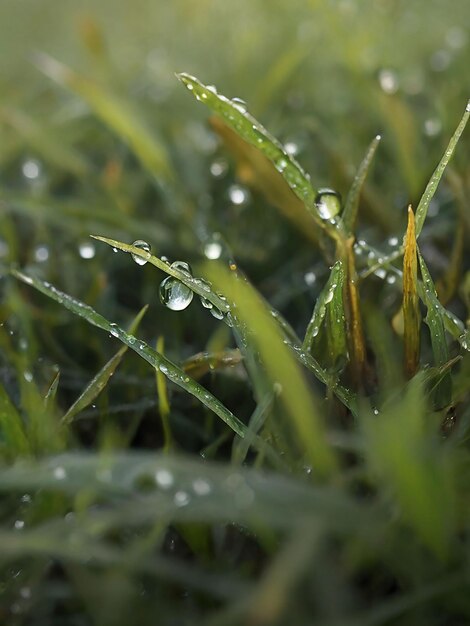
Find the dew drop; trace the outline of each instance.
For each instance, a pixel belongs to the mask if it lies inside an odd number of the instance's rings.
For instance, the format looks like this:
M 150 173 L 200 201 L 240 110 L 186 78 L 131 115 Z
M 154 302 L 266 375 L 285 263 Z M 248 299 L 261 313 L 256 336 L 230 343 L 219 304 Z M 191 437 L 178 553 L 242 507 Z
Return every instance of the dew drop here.
M 430 118 L 424 121 L 424 132 L 427 136 L 432 137 L 437 136 L 440 132 L 442 128 L 442 124 L 438 118 Z
M 174 496 L 174 502 L 177 507 L 181 507 L 185 506 L 189 503 L 190 499 L 189 495 L 187 492 L 180 490 L 182 491 L 177 491 Z
M 151 248 L 149 244 L 146 241 L 142 240 L 135 240 L 132 245 L 137 248 L 141 250 L 150 254 Z M 146 264 L 147 260 L 137 255 L 132 253 L 131 255 L 136 264 L 142 266 Z
M 178 280 L 172 277 L 166 277 L 160 285 L 159 292 L 160 301 L 168 308 L 175 311 L 180 311 L 186 309 L 193 299 L 193 293 L 191 289 Z
M 195 493 L 200 496 L 207 495 L 211 492 L 212 488 L 209 482 L 206 480 L 202 478 L 198 478 L 193 481 L 192 486 Z
M 339 213 L 341 208 L 341 199 L 339 194 L 333 190 L 328 188 L 324 188 L 319 190 L 315 200 L 315 205 L 320 216 L 324 220 L 331 219 Z
M 382 69 L 379 73 L 378 79 L 381 88 L 385 93 L 390 94 L 395 94 L 398 90 L 398 79 L 396 74 L 393 70 L 387 69 Z
M 210 166 L 210 171 L 211 175 L 215 178 L 220 178 L 224 176 L 228 169 L 228 165 L 226 160 L 222 159 L 217 159 L 212 162 Z
M 243 113 L 245 113 L 247 109 L 247 105 L 245 101 L 240 98 L 234 97 L 231 101 L 237 110 Z
M 19 530 L 23 529 L 25 524 L 24 520 L 21 520 L 19 519 L 14 522 L 14 526 L 15 530 Z
M 222 247 L 221 243 L 215 240 L 211 240 L 206 243 L 204 247 L 204 254 L 208 259 L 213 260 L 220 258 L 222 251 Z
M 211 313 L 213 317 L 219 320 L 223 320 L 224 318 L 224 313 L 217 308 L 218 307 L 212 306 L 214 307 L 210 308 L 210 313 Z
M 43 245 L 38 245 L 40 246 L 37 246 L 34 252 L 34 256 L 36 261 L 39 262 L 44 262 L 48 260 L 49 256 L 49 250 L 47 246 Z
M 83 241 L 85 242 L 80 243 L 78 249 L 80 257 L 84 259 L 92 259 L 95 255 L 95 247 L 93 243 L 87 241 Z
M 192 278 L 192 270 L 190 266 L 187 262 L 183 261 L 176 261 L 171 264 L 170 268 L 176 269 L 188 276 Z
M 66 470 L 61 466 L 57 466 L 53 471 L 53 475 L 56 480 L 64 480 L 66 477 Z
M 234 205 L 240 206 L 244 205 L 248 202 L 249 198 L 249 192 L 243 187 L 239 185 L 231 185 L 228 191 L 228 194 L 231 201 Z
M 399 237 L 393 236 L 388 239 L 388 244 L 393 247 L 397 246 L 399 241 L 398 238 Z
M 314 272 L 312 271 L 308 272 L 304 275 L 304 280 L 307 285 L 310 286 L 314 285 L 316 281 L 316 276 Z
M 299 151 L 299 147 L 296 143 L 292 141 L 289 141 L 285 143 L 284 148 L 286 153 L 291 156 L 295 156 L 297 155 Z
M 173 474 L 169 471 L 165 469 L 158 469 L 155 474 L 155 481 L 159 487 L 163 489 L 167 489 L 171 487 L 174 483 L 174 479 Z
M 32 159 L 28 159 L 23 162 L 22 167 L 22 172 L 25 178 L 30 180 L 34 180 L 38 178 L 41 174 L 41 170 L 39 162 Z
M 200 296 L 200 300 L 203 307 L 207 309 L 211 309 L 213 308 L 213 304 L 207 299 Z

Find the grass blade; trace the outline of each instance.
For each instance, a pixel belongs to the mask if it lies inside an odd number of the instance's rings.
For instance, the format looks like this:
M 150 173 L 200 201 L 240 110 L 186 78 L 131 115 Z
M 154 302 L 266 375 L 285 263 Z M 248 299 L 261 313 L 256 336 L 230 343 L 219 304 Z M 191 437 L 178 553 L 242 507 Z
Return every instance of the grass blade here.
M 403 308 L 404 330 L 404 347 L 405 373 L 408 378 L 412 378 L 415 374 L 418 367 L 420 351 L 420 319 L 417 288 L 417 251 L 414 215 L 411 206 L 408 209 L 408 225 L 404 243 L 405 247 L 403 263 Z
M 282 175 L 293 192 L 305 205 L 310 213 L 321 227 L 325 229 L 325 223 L 321 219 L 315 207 L 316 192 L 312 187 L 309 176 L 292 156 L 287 153 L 281 143 L 276 139 L 253 117 L 238 102 L 234 102 L 217 92 L 214 88 L 206 86 L 194 77 L 181 72 L 177 77 L 197 99 L 205 104 L 213 111 L 222 116 L 227 125 L 233 129 L 243 139 L 250 144 L 258 148 L 274 165 Z
M 63 424 L 70 424 L 78 413 L 94 402 L 94 401 L 103 390 L 118 367 L 124 355 L 128 351 L 128 346 L 124 345 L 118 351 L 98 372 L 63 416 L 61 420 Z M 131 324 L 129 330 L 130 335 L 134 335 L 140 323 L 148 308 L 148 304 L 141 309 Z
M 216 398 L 196 381 L 192 379 L 174 363 L 153 349 L 143 341 L 126 332 L 116 324 L 109 321 L 98 313 L 90 306 L 83 303 L 60 291 L 48 283 L 17 270 L 12 270 L 13 276 L 44 294 L 93 325 L 111 334 L 137 353 L 153 367 L 158 368 L 170 380 L 198 399 L 218 416 L 240 436 L 244 437 L 247 429 L 243 423 Z
M 421 273 L 423 281 L 423 288 L 420 296 L 427 309 L 427 313 L 425 321 L 429 328 L 434 359 L 436 367 L 443 367 L 449 360 L 449 354 L 445 332 L 445 317 L 442 310 L 443 308 L 438 299 L 435 286 L 423 257 L 418 248 L 418 255 Z M 436 407 L 440 409 L 450 404 L 452 393 L 452 378 L 448 370 L 437 387 L 434 395 Z
M 105 243 L 112 247 L 136 256 L 140 257 L 169 275 L 179 280 L 197 294 L 208 300 L 221 311 L 224 313 L 230 312 L 230 307 L 227 302 L 200 280 L 189 275 L 176 268 L 171 267 L 168 263 L 139 248 L 111 239 L 99 236 L 92 236 L 92 238 Z
M 429 205 L 435 193 L 444 172 L 456 148 L 458 142 L 465 128 L 470 116 L 470 101 L 469 101 L 463 116 L 446 149 L 439 163 L 431 177 L 425 189 L 416 211 L 416 236 L 418 239 L 425 221 Z
M 24 455 L 30 453 L 30 446 L 24 430 L 22 419 L 20 415 L 10 399 L 4 387 L 0 383 L 0 435 L 5 448 L 6 455 L 10 458 L 14 458 L 20 455 Z
M 360 194 L 365 181 L 378 146 L 381 140 L 381 136 L 377 135 L 370 144 L 363 160 L 360 165 L 347 197 L 342 215 L 343 223 L 347 232 L 351 234 L 354 233 L 358 212 Z
M 222 286 L 229 301 L 236 306 L 236 314 L 233 318 L 235 325 L 243 329 L 245 325 L 251 331 L 247 338 L 257 349 L 266 372 L 273 384 L 278 383 L 282 388 L 280 401 L 295 430 L 300 444 L 318 474 L 324 476 L 332 473 L 336 466 L 336 459 L 327 441 L 321 416 L 308 388 L 298 365 L 284 342 L 280 329 L 267 308 L 252 287 L 245 281 L 234 276 L 222 267 L 209 266 L 208 272 L 216 284 Z
M 169 179 L 173 176 L 171 167 L 164 149 L 157 141 L 150 131 L 142 122 L 126 101 L 107 90 L 88 78 L 82 76 L 48 55 L 40 52 L 36 57 L 36 63 L 42 72 L 59 84 L 66 87 L 86 101 L 97 116 L 119 136 L 132 149 L 146 169 L 154 176 Z

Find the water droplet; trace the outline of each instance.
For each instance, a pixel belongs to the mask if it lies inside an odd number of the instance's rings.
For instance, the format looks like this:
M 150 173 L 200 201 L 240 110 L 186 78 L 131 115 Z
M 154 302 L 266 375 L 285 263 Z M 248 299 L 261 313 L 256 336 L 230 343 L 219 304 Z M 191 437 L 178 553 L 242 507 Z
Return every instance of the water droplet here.
M 396 275 L 392 274 L 389 274 L 386 279 L 387 283 L 390 284 L 394 284 L 396 281 Z
M 388 244 L 393 247 L 397 246 L 399 241 L 398 237 L 394 236 L 388 239 Z
M 378 77 L 380 86 L 383 91 L 388 94 L 395 94 L 398 90 L 398 78 L 396 74 L 393 70 L 387 69 L 382 69 L 379 73 Z
M 180 507 L 185 506 L 189 503 L 190 499 L 189 495 L 187 492 L 180 490 L 182 491 L 177 491 L 174 496 L 174 502 L 177 507 Z
M 146 241 L 142 240 L 135 240 L 132 245 L 137 248 L 141 250 L 150 254 L 151 248 L 149 244 Z M 146 264 L 147 260 L 135 254 L 131 254 L 132 257 L 136 264 L 142 266 Z
M 192 270 L 190 266 L 187 262 L 183 261 L 176 261 L 172 263 L 170 267 L 178 270 L 189 277 L 192 277 Z
M 155 481 L 159 487 L 163 489 L 167 489 L 171 487 L 174 483 L 174 478 L 171 472 L 165 469 L 158 469 L 155 474 Z
M 339 194 L 333 190 L 328 188 L 324 188 L 319 190 L 315 200 L 315 205 L 319 214 L 322 219 L 330 219 L 338 214 L 341 208 L 341 199 Z
M 208 309 L 212 309 L 213 308 L 213 304 L 207 299 L 200 296 L 200 300 L 203 307 Z
M 15 530 L 19 530 L 23 529 L 25 524 L 24 520 L 21 520 L 19 519 L 14 522 L 14 526 Z
M 213 306 L 210 310 L 210 312 L 214 318 L 218 319 L 219 320 L 223 320 L 224 318 L 224 313 L 217 308 L 218 307 Z
M 383 268 L 379 268 L 374 272 L 377 277 L 383 280 L 384 279 L 386 278 L 387 273 L 385 269 Z
M 79 245 L 78 249 L 80 257 L 84 259 L 92 259 L 95 255 L 96 249 L 95 251 L 95 246 L 92 242 L 86 241 L 82 241 Z
M 57 466 L 53 471 L 53 475 L 56 480 L 64 480 L 66 477 L 66 470 L 61 466 Z
M 192 486 L 195 493 L 200 496 L 207 495 L 211 492 L 212 488 L 209 482 L 206 480 L 202 478 L 198 478 L 193 481 Z
M 234 97 L 231 101 L 237 110 L 243 113 L 245 113 L 247 109 L 247 105 L 245 101 L 240 98 Z
M 210 166 L 210 174 L 216 178 L 219 178 L 224 176 L 228 169 L 228 162 L 224 159 L 217 159 L 212 162 Z
M 33 375 L 31 371 L 27 370 L 25 370 L 23 374 L 24 378 L 27 382 L 32 382 L 33 378 Z
M 222 247 L 221 243 L 215 240 L 211 240 L 205 244 L 204 249 L 204 254 L 208 259 L 213 260 L 220 258 L 222 251 Z
M 305 282 L 308 286 L 312 286 L 316 281 L 316 276 L 314 272 L 313 271 L 309 271 L 311 272 L 307 272 L 304 276 L 304 280 Z
M 38 245 L 40 246 L 37 246 L 34 252 L 34 256 L 36 261 L 39 262 L 44 262 L 48 260 L 49 256 L 49 250 L 47 246 L 43 245 Z
M 34 180 L 38 178 L 41 174 L 41 170 L 40 163 L 37 161 L 32 159 L 28 159 L 23 162 L 22 167 L 22 172 L 25 178 L 30 180 Z
M 20 596 L 24 599 L 29 599 L 31 596 L 31 588 L 29 587 L 22 587 L 20 590 Z
M 241 206 L 246 204 L 249 200 L 249 192 L 243 187 L 239 185 L 231 185 L 228 191 L 228 194 L 231 201 L 234 205 Z
M 299 147 L 296 143 L 292 141 L 289 141 L 285 143 L 284 148 L 285 152 L 289 155 L 291 156 L 295 156 L 297 155 L 299 151 Z
M 193 299 L 193 294 L 192 290 L 178 280 L 172 277 L 166 277 L 160 285 L 159 292 L 160 301 L 171 310 L 178 311 L 186 309 Z

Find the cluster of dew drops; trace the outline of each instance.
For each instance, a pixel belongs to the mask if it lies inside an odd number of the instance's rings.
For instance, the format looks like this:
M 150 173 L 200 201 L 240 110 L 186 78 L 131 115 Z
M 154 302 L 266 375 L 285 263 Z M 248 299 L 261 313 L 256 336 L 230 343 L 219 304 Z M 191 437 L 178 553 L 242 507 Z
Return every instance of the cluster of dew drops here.
M 194 296 L 194 292 L 179 280 L 171 276 L 167 276 L 161 283 L 159 289 L 159 298 L 162 304 L 174 311 L 181 311 L 187 308 L 191 303 Z M 210 311 L 213 317 L 219 320 L 226 319 L 228 322 L 230 317 L 220 310 L 209 300 L 203 296 L 199 296 L 202 306 Z M 170 268 L 175 269 L 186 275 L 190 278 L 193 278 L 192 270 L 189 264 L 184 261 L 176 261 L 170 264 L 166 257 L 161 257 L 163 261 L 169 264 Z M 137 248 L 150 254 L 151 252 L 151 247 L 145 240 L 136 240 L 132 245 Z M 196 278 L 198 286 L 210 294 L 212 284 L 200 278 Z M 138 265 L 142 266 L 146 264 L 148 260 L 132 253 L 132 258 Z M 220 299 L 225 300 L 225 297 L 221 294 L 217 294 Z

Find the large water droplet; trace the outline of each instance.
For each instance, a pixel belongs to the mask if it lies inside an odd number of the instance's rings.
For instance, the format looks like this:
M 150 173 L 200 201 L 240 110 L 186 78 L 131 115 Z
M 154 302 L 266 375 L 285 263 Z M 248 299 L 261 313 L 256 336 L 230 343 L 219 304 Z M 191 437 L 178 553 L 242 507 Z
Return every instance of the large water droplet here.
M 172 310 L 179 311 L 186 309 L 193 299 L 193 294 L 192 290 L 175 278 L 168 276 L 170 277 L 165 278 L 160 285 L 159 292 L 160 301 L 166 306 Z
M 315 205 L 320 216 L 324 220 L 333 218 L 335 216 L 341 211 L 341 198 L 339 194 L 333 190 L 328 188 L 324 188 L 319 190 L 315 200 Z
M 91 259 L 95 256 L 95 252 L 96 252 L 94 244 L 90 242 L 86 241 L 85 241 L 79 244 L 79 254 L 81 258 L 86 259 Z
M 135 240 L 132 245 L 137 248 L 141 250 L 150 254 L 151 248 L 149 244 L 146 241 L 142 240 Z M 135 254 L 131 254 L 132 257 L 136 264 L 142 266 L 146 264 L 147 260 Z

